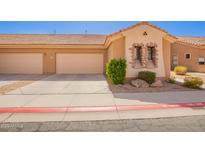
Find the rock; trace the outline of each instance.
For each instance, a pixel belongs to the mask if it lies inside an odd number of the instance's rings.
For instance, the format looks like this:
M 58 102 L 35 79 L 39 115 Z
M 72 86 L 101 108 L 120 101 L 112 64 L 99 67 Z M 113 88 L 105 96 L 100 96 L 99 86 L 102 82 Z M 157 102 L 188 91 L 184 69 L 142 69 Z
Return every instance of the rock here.
M 137 80 L 133 80 L 131 81 L 131 85 L 132 85 L 138 88 L 148 88 L 149 86 L 149 85 L 146 81 L 139 79 L 135 79 Z
M 151 87 L 163 87 L 163 84 L 161 80 L 159 80 L 155 81 L 155 82 L 151 84 Z

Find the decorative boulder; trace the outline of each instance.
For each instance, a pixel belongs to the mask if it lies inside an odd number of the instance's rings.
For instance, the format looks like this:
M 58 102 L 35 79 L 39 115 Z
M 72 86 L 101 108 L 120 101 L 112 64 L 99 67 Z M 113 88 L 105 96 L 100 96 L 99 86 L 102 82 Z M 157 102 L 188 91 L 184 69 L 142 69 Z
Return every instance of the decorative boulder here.
M 156 81 L 149 86 L 153 87 L 163 87 L 163 84 L 161 80 L 158 80 Z
M 149 86 L 149 85 L 146 81 L 139 79 L 135 79 L 137 80 L 133 80 L 131 81 L 131 85 L 132 85 L 138 88 L 148 88 Z

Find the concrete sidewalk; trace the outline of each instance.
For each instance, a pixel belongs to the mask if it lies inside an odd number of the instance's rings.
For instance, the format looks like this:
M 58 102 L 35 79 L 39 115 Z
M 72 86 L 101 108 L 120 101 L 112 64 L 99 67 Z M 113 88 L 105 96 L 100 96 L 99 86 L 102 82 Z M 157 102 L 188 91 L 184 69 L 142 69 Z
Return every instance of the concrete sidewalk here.
M 182 103 L 201 102 L 205 102 L 205 91 L 185 91 L 183 92 L 169 92 L 147 93 L 127 93 L 105 94 L 81 94 L 59 95 L 4 95 L 0 96 L 0 107 L 61 107 L 66 106 L 70 107 L 75 106 L 104 106 L 127 105 L 145 105 L 152 104 L 169 103 Z M 98 120 L 102 120 L 125 119 L 138 119 L 149 118 L 172 117 L 182 116 L 201 115 L 205 115 L 205 108 L 182 108 L 180 109 L 172 109 L 150 110 L 128 111 L 104 112 L 92 112 L 70 113 L 12 113 L 4 113 L 0 114 L 0 122 L 27 122 L 50 121 L 75 121 Z
M 0 98 L 0 107 L 53 107 L 76 106 L 102 106 L 125 105 L 142 105 L 164 103 L 184 103 L 201 102 L 205 102 L 205 91 L 185 91 L 181 92 L 163 92 L 141 93 L 116 93 L 112 94 L 112 93 L 99 94 L 95 93 L 85 94 L 61 94 L 43 95 L 19 94 L 21 95 L 15 94 L 11 94 L 1 95 Z
M 165 103 L 182 103 L 205 102 L 205 91 L 201 90 L 201 91 L 166 92 L 132 93 L 112 93 L 109 89 L 107 81 L 103 75 L 60 75 L 57 74 L 53 75 L 49 75 L 42 79 L 25 86 L 12 91 L 4 95 L 0 95 L 0 108 L 7 107 L 73 107 L 106 106 L 129 105 L 145 105 Z M 147 118 L 170 117 L 176 116 L 205 115 L 205 110 L 202 108 L 199 109 L 193 108 L 179 109 L 148 110 L 132 111 L 125 111 L 103 112 L 92 112 L 70 113 L 0 113 L 0 122 L 22 122 L 55 121 L 73 121 L 96 120 L 128 119 Z M 25 78 L 23 75 L 21 78 Z

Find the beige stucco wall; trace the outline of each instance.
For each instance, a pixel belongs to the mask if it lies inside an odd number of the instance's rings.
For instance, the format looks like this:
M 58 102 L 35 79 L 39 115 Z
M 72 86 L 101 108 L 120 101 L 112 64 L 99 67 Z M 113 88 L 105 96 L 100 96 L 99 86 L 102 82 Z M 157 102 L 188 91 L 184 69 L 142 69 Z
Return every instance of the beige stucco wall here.
M 117 39 L 112 42 L 109 46 L 107 50 L 108 61 L 114 58 L 124 58 L 125 54 L 125 38 L 123 37 L 118 39 Z
M 102 49 L 84 49 L 66 48 L 0 48 L 0 53 L 42 53 L 43 55 L 43 73 L 45 74 L 56 73 L 56 54 L 59 53 L 102 53 L 105 57 L 106 53 L 106 50 Z M 104 69 L 105 67 L 106 59 L 104 57 L 103 62 Z M 24 60 L 23 58 L 22 60 Z
M 105 66 L 106 62 L 113 58 L 126 58 L 128 66 L 127 71 L 126 77 L 136 77 L 139 71 L 146 70 L 153 71 L 157 73 L 157 77 L 164 77 L 169 74 L 170 62 L 170 43 L 162 38 L 166 35 L 166 33 L 154 28 L 147 25 L 141 25 L 136 27 L 122 32 L 119 37 L 115 38 L 106 49 L 102 46 L 88 47 L 88 45 L 79 45 L 78 48 L 74 47 L 68 47 L 63 45 L 60 47 L 46 47 L 46 45 L 42 45 L 41 47 L 34 45 L 32 47 L 20 48 L 19 45 L 16 45 L 16 48 L 0 48 L 0 53 L 12 53 L 10 52 L 17 53 L 43 53 L 43 73 L 46 74 L 52 73 L 56 73 L 56 54 L 59 53 L 89 53 L 98 53 L 103 54 L 103 69 L 105 72 Z M 130 48 L 132 47 L 133 43 L 142 43 L 145 45 L 148 43 L 157 43 L 157 67 L 155 68 L 132 68 L 131 63 L 130 65 L 131 59 L 131 52 Z M 146 31 L 148 35 L 144 37 L 143 33 Z
M 125 57 L 127 61 L 128 65 L 126 77 L 129 78 L 136 77 L 139 71 L 147 70 L 156 72 L 158 78 L 159 77 L 165 77 L 165 69 L 163 55 L 163 37 L 167 34 L 163 32 L 149 26 L 145 25 L 141 25 L 127 31 L 123 32 L 123 34 L 125 37 Z M 131 67 L 133 66 L 129 63 L 132 61 L 131 56 L 131 51 L 130 49 L 134 43 L 142 43 L 145 45 L 148 43 L 152 43 L 150 42 L 158 44 L 157 45 L 158 55 L 158 64 L 157 68 L 150 68 L 152 69 L 145 68 L 141 68 L 137 69 Z M 146 31 L 148 35 L 144 36 L 143 37 L 143 33 Z
M 170 41 L 163 39 L 163 55 L 164 61 L 165 73 L 166 77 L 170 77 L 171 65 L 171 45 Z
M 171 47 L 172 52 L 172 56 L 176 55 L 178 58 L 178 65 L 180 65 L 187 66 L 189 71 L 204 72 L 205 72 L 205 65 L 199 65 L 198 62 L 198 58 L 200 57 L 204 57 L 205 59 L 205 49 L 201 49 L 197 47 L 194 47 L 190 45 L 178 43 L 173 43 Z M 190 53 L 191 55 L 191 59 L 185 59 L 185 55 L 186 53 Z

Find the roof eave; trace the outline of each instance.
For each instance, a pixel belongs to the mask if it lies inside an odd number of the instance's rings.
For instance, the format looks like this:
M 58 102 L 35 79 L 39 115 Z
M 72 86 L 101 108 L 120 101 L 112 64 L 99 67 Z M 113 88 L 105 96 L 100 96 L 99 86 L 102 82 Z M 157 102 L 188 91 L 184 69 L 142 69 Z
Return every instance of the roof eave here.
M 102 49 L 104 50 L 105 48 L 103 44 L 66 44 L 68 45 L 64 44 L 0 44 L 0 48 L 71 48 L 82 49 L 80 48 L 87 49 Z
M 142 22 L 136 24 L 124 29 L 119 30 L 121 31 L 115 32 L 109 35 L 110 36 L 116 35 L 116 34 L 127 31 L 141 25 L 147 25 L 154 28 L 167 34 L 173 37 L 176 37 L 174 36 L 173 36 L 163 29 L 161 29 L 161 28 L 154 25 L 146 21 L 142 21 Z
M 165 35 L 164 37 L 162 37 L 172 43 L 176 42 L 177 40 L 177 38 L 176 37 L 169 34 Z
M 110 44 L 114 41 L 123 37 L 124 37 L 122 33 L 119 33 L 115 35 L 110 35 L 106 37 L 106 40 L 104 45 L 106 49 L 107 48 L 108 48 Z
M 184 45 L 186 45 L 197 48 L 204 49 L 205 49 L 205 45 L 198 45 L 190 43 L 180 41 L 176 41 L 178 42 L 174 42 L 176 43 Z

